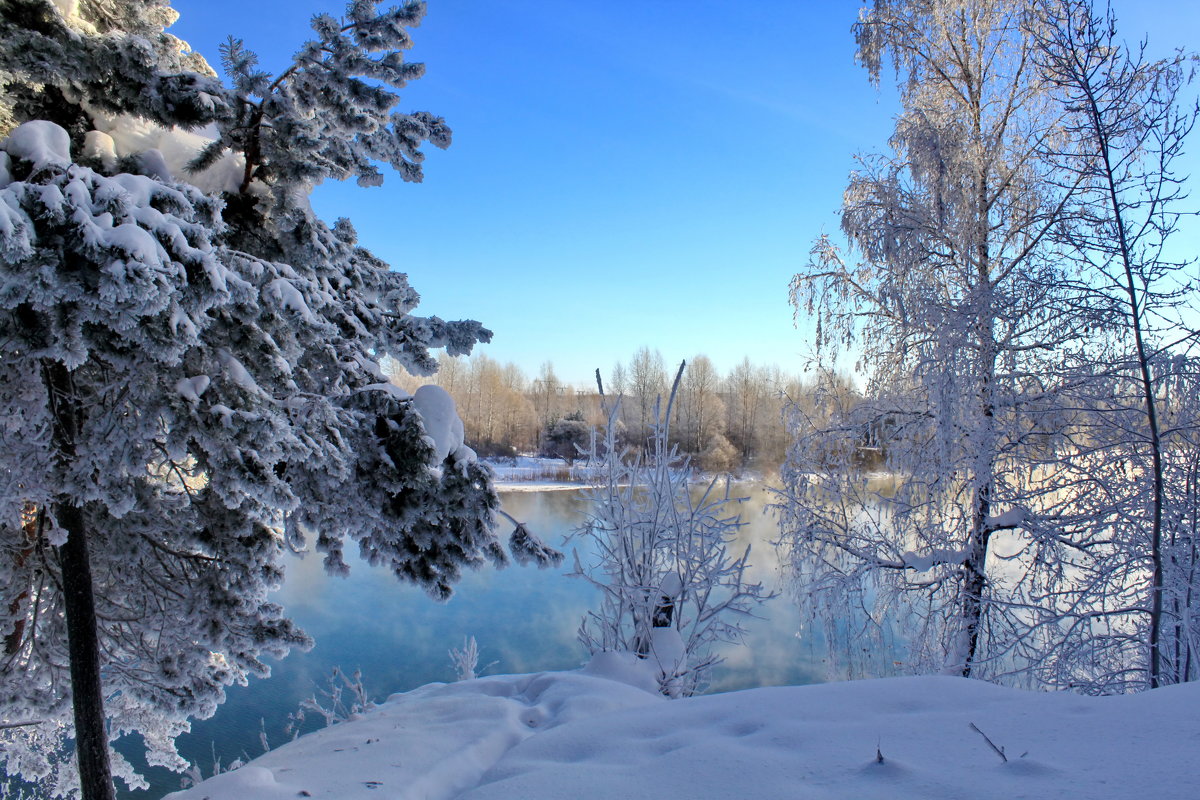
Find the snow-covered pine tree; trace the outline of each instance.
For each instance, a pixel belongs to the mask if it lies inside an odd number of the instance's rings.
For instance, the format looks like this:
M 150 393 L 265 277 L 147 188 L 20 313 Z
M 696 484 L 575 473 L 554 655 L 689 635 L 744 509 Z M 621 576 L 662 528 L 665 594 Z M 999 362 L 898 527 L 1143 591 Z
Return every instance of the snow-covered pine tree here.
M 307 194 L 324 178 L 380 182 L 372 160 L 393 164 L 407 181 L 420 179 L 420 142 L 448 143 L 448 128 L 431 114 L 393 114 L 394 88 L 420 72 L 402 59 L 423 4 L 381 10 L 368 0 L 351 2 L 344 19 L 315 18 L 316 39 L 277 77 L 259 74 L 246 48 L 231 42 L 225 53 L 234 86 L 225 88 L 200 59 L 163 31 L 175 14 L 162 0 L 11 0 L 0 18 L 0 348 L 0 636 L 0 722 L 25 724 L 1 729 L 3 766 L 62 795 L 81 783 L 85 797 L 112 797 L 108 740 L 135 731 L 146 741 L 149 763 L 184 768 L 172 742 L 192 717 L 213 714 L 226 686 L 269 671 L 261 659 L 309 641 L 266 596 L 281 581 L 283 554 L 314 540 L 332 573 L 344 572 L 347 538 L 369 559 L 445 598 L 463 567 L 507 560 L 492 531 L 496 497 L 488 471 L 474 461 L 448 395 L 430 386 L 410 397 L 386 382 L 377 361 L 387 353 L 416 375 L 433 371 L 430 347 L 462 354 L 490 334 L 478 324 L 412 316 L 418 298 L 403 276 L 359 246 L 347 220 L 327 227 L 309 208 Z M 73 736 L 79 760 L 57 758 L 48 743 Z M 132 787 L 142 782 L 120 758 L 114 769 Z M 313 115 L 311 96 L 341 105 Z M 181 128 L 210 124 L 197 135 Z

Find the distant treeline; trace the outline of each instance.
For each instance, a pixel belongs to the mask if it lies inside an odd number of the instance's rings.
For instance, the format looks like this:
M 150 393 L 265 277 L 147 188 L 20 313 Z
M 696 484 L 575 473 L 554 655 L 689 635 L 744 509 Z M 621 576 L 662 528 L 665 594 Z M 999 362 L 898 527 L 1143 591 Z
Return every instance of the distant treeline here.
M 573 460 L 589 439 L 590 431 L 604 422 L 597 386 L 574 386 L 559 379 L 551 362 L 545 361 L 532 379 L 513 363 L 500 363 L 484 354 L 466 358 L 441 355 L 437 374 L 427 378 L 396 371 L 392 380 L 410 391 L 423 383 L 437 383 L 454 397 L 465 426 L 467 442 L 481 455 L 500 456 L 533 453 Z M 790 441 L 782 414 L 790 401 L 812 407 L 814 391 L 812 385 L 773 366 L 758 366 L 746 358 L 722 375 L 706 355 L 688 357 L 671 419 L 671 440 L 702 469 L 710 471 L 777 471 Z M 664 411 L 678 362 L 665 363 L 660 351 L 642 347 L 626 362 L 617 361 L 603 378 L 605 395 L 611 401 L 620 396 L 621 437 L 627 446 L 639 448 L 647 441 L 660 397 Z M 839 381 L 844 393 L 851 394 L 849 381 Z

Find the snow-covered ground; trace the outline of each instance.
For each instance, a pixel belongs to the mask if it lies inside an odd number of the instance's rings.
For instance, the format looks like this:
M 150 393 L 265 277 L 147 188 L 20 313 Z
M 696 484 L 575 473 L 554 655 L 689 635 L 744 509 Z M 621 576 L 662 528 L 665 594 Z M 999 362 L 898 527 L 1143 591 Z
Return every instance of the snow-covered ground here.
M 494 471 L 497 490 L 509 492 L 564 490 L 574 490 L 586 488 L 592 484 L 594 476 L 591 468 L 582 459 L 569 466 L 561 459 L 538 456 L 523 455 L 513 458 L 485 458 L 480 460 Z M 767 483 L 769 478 L 757 472 L 746 471 L 739 474 L 735 479 L 738 483 Z M 713 479 L 713 474 L 693 469 L 689 481 L 698 484 L 704 484 Z
M 1100 698 L 1019 691 L 952 677 L 918 677 L 757 689 L 671 701 L 650 692 L 648 678 L 629 657 L 603 654 L 582 670 L 484 678 L 453 684 L 433 684 L 397 696 L 358 718 L 309 735 L 170 798 L 174 800 L 290 800 L 298 797 L 499 800 L 611 799 L 696 800 L 707 798 L 904 800 L 1050 798 L 1193 800 L 1200 796 L 1200 685 L 1182 685 L 1131 696 Z M 1005 753 L 1005 762 L 979 731 Z
M 583 488 L 590 484 L 590 469 L 581 461 L 569 467 L 562 459 L 524 455 L 509 459 L 482 459 L 494 471 L 497 488 L 502 491 L 540 491 Z

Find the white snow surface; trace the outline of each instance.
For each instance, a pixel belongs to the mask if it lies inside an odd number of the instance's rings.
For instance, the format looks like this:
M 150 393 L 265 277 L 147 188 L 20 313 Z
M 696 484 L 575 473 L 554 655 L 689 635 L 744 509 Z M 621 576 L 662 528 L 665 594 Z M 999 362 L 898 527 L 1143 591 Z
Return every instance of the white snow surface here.
M 66 168 L 71 162 L 70 145 L 69 136 L 65 130 L 54 123 L 42 120 L 34 120 L 18 125 L 1 145 L 12 158 L 30 162 L 38 169 L 53 165 Z
M 754 798 L 889 800 L 1010 800 L 1017 797 L 1179 800 L 1200 798 L 1197 746 L 1200 742 L 1200 684 L 1175 686 L 1131 696 L 1092 698 L 1063 693 L 1026 692 L 961 678 L 928 676 L 758 689 L 669 701 L 645 689 L 650 678 L 632 657 L 603 653 L 581 671 L 489 677 L 448 685 L 434 684 L 397 696 L 358 718 L 309 735 L 184 792 L 169 795 L 174 800 L 290 800 L 295 797 L 448 800 L 559 800 Z M 970 725 L 975 724 L 1008 758 L 1005 762 Z
M 483 459 L 492 470 L 498 490 L 509 492 L 564 490 L 578 490 L 591 484 L 590 468 L 581 461 L 576 461 L 574 466 L 568 467 L 562 459 L 528 455 L 522 455 L 515 458 Z M 561 479 L 565 472 L 570 475 L 567 480 Z

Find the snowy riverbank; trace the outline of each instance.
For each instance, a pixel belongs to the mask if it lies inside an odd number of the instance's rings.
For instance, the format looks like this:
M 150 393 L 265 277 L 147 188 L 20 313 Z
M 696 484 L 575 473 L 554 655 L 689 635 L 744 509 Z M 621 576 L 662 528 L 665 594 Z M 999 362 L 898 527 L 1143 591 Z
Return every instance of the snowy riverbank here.
M 171 798 L 177 800 L 292 800 L 297 797 L 438 800 L 536 800 L 632 797 L 672 800 L 739 798 L 930 800 L 1042 798 L 1190 800 L 1199 796 L 1200 685 L 1183 685 L 1132 696 L 1100 698 L 1019 691 L 955 677 L 918 677 L 757 689 L 671 701 L 646 691 L 647 677 L 618 656 L 607 655 L 580 671 L 490 677 L 454 684 L 432 684 L 398 696 L 356 719 L 309 735 Z M 1006 762 L 973 725 L 1005 753 Z
M 489 458 L 481 459 L 493 472 L 497 489 L 504 492 L 570 490 L 585 488 L 592 482 L 593 470 L 582 461 L 569 465 L 561 459 L 527 455 L 523 455 L 512 458 Z
M 568 465 L 561 459 L 538 456 L 523 455 L 512 458 L 484 458 L 479 460 L 493 470 L 496 488 L 503 492 L 519 492 L 573 490 L 585 489 L 594 484 L 596 477 L 595 468 L 581 460 Z M 760 473 L 747 471 L 732 478 L 735 483 L 756 484 L 769 483 L 772 479 Z M 717 476 L 694 469 L 690 476 L 690 483 L 705 484 Z

